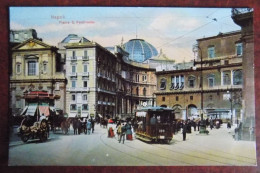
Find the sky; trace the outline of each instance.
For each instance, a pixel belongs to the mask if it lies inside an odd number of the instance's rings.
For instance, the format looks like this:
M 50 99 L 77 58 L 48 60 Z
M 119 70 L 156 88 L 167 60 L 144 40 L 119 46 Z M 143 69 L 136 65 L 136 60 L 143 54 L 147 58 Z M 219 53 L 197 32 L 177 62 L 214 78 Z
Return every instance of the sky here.
M 96 42 L 105 47 L 119 45 L 128 41 L 136 38 L 143 39 L 154 46 L 159 52 L 162 51 L 166 56 L 179 62 L 194 60 L 194 54 L 191 47 L 196 44 L 196 40 L 201 38 L 214 36 L 220 33 L 240 30 L 241 28 L 232 21 L 230 8 L 192 8 L 154 7 L 10 7 L 10 29 L 14 30 L 23 29 L 28 29 L 32 28 L 36 30 L 39 38 L 42 38 L 44 42 L 53 46 L 57 46 L 68 34 L 76 34 L 84 37 L 92 41 Z

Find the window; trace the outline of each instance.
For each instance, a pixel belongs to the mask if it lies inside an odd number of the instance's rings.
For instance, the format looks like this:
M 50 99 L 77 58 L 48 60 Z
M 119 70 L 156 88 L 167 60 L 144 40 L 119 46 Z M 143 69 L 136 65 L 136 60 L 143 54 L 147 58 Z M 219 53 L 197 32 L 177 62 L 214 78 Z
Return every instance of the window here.
M 88 104 L 83 104 L 82 106 L 82 110 L 88 110 Z
M 87 82 L 88 81 L 83 81 L 83 86 L 84 88 L 88 87 Z
M 28 64 L 28 75 L 31 76 L 36 75 L 36 62 L 34 61 L 29 61 Z
M 71 104 L 70 106 L 70 110 L 76 110 L 76 104 Z
M 88 55 L 88 51 L 86 49 L 84 52 L 84 57 L 86 57 L 87 59 Z
M 74 51 L 72 51 L 72 58 L 75 59 L 76 59 L 76 52 Z
M 88 70 L 87 65 L 84 65 L 84 73 L 88 72 Z
M 213 100 L 213 96 L 211 95 L 209 95 L 209 100 L 212 101 Z
M 139 95 L 139 88 L 137 86 L 136 91 L 136 95 Z
M 209 76 L 208 74 L 208 87 L 214 87 L 215 77 L 215 75 L 214 74 L 210 74 Z
M 214 46 L 212 47 L 208 47 L 208 58 L 214 58 L 215 56 L 215 47 Z
M 16 68 L 16 72 L 17 74 L 21 73 L 21 64 L 19 63 L 17 63 Z
M 145 75 L 142 76 L 142 81 L 147 81 L 147 76 Z
M 166 88 L 166 79 L 161 79 L 160 89 L 163 90 L 167 89 Z
M 193 76 L 189 76 L 188 79 L 188 85 L 190 88 L 194 88 L 195 86 L 195 77 Z
M 165 97 L 162 97 L 162 101 L 165 101 Z
M 72 94 L 74 95 L 71 95 L 71 100 L 74 101 L 76 100 L 76 95 Z
M 140 75 L 136 74 L 136 82 L 139 82 L 139 76 Z
M 243 81 L 243 76 L 242 78 L 243 74 L 242 76 L 242 70 L 235 70 L 233 73 L 233 85 L 242 85 Z
M 72 73 L 76 73 L 76 66 L 74 64 L 72 67 Z
M 146 88 L 143 88 L 143 96 L 146 96 Z
M 227 61 L 226 59 L 224 62 L 224 65 L 228 65 L 229 63 L 228 59 Z
M 193 96 L 190 96 L 190 100 L 193 100 Z
M 223 85 L 230 85 L 231 84 L 230 75 L 231 72 L 229 71 L 224 71 L 223 74 Z
M 75 88 L 76 86 L 76 81 L 72 81 L 72 88 Z
M 85 93 L 82 97 L 82 100 L 87 101 L 87 95 Z
M 47 63 L 44 63 L 43 66 L 43 72 L 46 73 L 47 71 Z
M 179 101 L 179 97 L 177 95 L 176 97 L 176 101 Z
M 243 52 L 243 48 L 242 43 L 237 43 L 236 46 L 236 52 L 237 56 L 242 56 Z
M 172 76 L 171 79 L 171 85 L 170 89 L 174 89 L 175 85 L 175 76 Z
M 185 76 L 181 75 L 181 78 L 180 83 L 181 81 L 180 85 L 180 89 L 183 89 L 184 87 L 184 77 Z

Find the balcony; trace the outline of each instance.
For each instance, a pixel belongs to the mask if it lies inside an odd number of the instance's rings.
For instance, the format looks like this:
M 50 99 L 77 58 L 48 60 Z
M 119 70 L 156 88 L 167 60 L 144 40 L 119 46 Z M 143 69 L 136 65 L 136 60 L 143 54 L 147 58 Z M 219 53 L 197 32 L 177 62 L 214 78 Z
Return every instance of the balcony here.
M 68 73 L 68 76 L 72 77 L 76 77 L 77 75 L 77 73 L 75 72 L 70 72 L 72 73 Z
M 104 103 L 102 101 L 98 101 L 98 104 L 101 105 Z
M 84 61 L 88 61 L 89 60 L 89 56 L 83 56 L 82 59 Z
M 75 87 L 71 87 L 67 89 L 69 90 L 67 91 L 77 91 L 79 89 Z
M 72 62 L 73 61 L 77 60 L 77 57 L 75 56 L 73 56 L 69 58 Z
M 83 71 L 82 76 L 88 77 L 89 76 L 89 72 L 84 72 Z
M 90 92 L 90 88 L 88 87 L 82 87 L 78 89 L 81 91 L 84 92 Z
M 98 90 L 96 91 L 101 92 L 111 94 L 116 95 L 116 93 L 111 91 L 106 90 L 104 89 L 98 88 Z

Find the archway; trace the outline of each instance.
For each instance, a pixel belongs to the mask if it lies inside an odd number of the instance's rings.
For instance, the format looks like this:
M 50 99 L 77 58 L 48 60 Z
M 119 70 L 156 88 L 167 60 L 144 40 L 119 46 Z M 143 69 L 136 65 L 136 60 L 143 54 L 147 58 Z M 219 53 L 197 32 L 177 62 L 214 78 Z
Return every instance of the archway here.
M 188 110 L 187 115 L 188 119 L 192 119 L 196 117 L 197 119 L 198 114 L 199 116 L 198 111 L 196 105 L 191 104 L 189 105 L 188 106 Z
M 172 108 L 174 111 L 176 120 L 177 119 L 182 119 L 182 109 L 181 105 L 177 104 L 173 106 Z

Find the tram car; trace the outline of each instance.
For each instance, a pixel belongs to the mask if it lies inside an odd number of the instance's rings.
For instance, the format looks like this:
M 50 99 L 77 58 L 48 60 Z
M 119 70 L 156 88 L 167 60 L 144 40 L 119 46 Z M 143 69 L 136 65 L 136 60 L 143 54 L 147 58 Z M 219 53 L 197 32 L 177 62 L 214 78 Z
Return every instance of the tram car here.
M 168 143 L 172 140 L 173 134 L 173 122 L 175 118 L 174 112 L 173 109 L 161 107 L 147 107 L 140 109 L 136 110 L 135 115 L 135 119 L 136 123 L 135 130 L 136 138 L 137 138 L 144 141 L 151 142 L 164 142 Z

